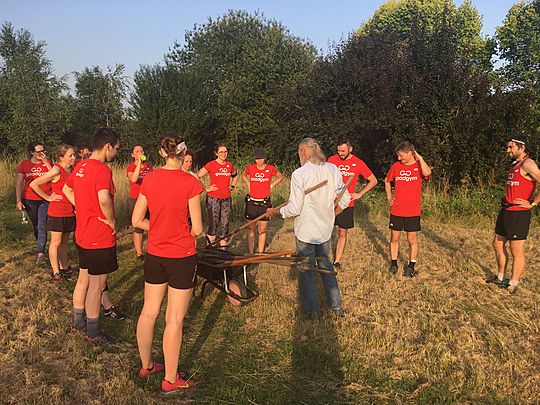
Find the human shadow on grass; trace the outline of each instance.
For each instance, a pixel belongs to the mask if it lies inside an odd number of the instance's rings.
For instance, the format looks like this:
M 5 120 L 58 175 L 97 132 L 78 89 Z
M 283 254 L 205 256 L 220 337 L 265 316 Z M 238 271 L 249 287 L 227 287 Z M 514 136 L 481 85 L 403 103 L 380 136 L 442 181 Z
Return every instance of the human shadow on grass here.
M 490 278 L 493 274 L 489 267 L 488 267 L 477 258 L 465 253 L 463 249 L 461 249 L 457 246 L 445 239 L 440 236 L 431 229 L 424 227 L 422 230 L 423 234 L 429 239 L 430 239 L 438 245 L 443 248 L 450 252 L 452 256 L 460 255 L 462 257 L 469 260 L 474 263 L 483 271 L 486 278 Z
M 343 403 L 347 402 L 346 384 L 341 361 L 341 349 L 338 338 L 337 325 L 339 318 L 335 318 L 331 310 L 326 309 L 318 320 L 307 320 L 304 315 L 299 313 L 294 324 L 292 335 L 292 373 L 289 385 L 291 394 L 290 403 L 305 403 L 309 404 L 318 403 Z M 324 297 L 322 286 L 319 282 L 318 289 L 319 297 Z

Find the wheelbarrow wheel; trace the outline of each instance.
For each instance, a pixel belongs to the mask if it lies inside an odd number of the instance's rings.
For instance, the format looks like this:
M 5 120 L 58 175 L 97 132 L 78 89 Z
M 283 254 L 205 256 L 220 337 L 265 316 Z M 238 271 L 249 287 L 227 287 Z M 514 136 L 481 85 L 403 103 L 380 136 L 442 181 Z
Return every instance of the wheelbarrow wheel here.
M 247 297 L 247 289 L 245 284 L 243 280 L 239 278 L 234 279 L 229 281 L 229 291 L 241 297 Z M 228 299 L 231 304 L 235 306 L 241 306 L 245 304 L 245 302 L 236 299 L 228 295 Z

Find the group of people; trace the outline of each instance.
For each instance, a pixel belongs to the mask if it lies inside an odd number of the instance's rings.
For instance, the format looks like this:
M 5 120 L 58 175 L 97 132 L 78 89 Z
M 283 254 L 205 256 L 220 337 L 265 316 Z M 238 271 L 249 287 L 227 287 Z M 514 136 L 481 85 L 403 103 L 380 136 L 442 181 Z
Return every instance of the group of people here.
M 227 159 L 229 149 L 222 143 L 215 148 L 215 158 L 196 173 L 192 172 L 193 156 L 182 138 L 173 132 L 160 137 L 158 152 L 165 164 L 156 169 L 147 161 L 143 148 L 137 144 L 132 150 L 133 162 L 127 167 L 126 175 L 130 183 L 130 201 L 135 252 L 144 262 L 144 303 L 137 325 L 137 340 L 141 360 L 140 379 L 163 371 L 162 393 L 171 393 L 195 385 L 189 376 L 177 371 L 182 338 L 182 326 L 196 281 L 197 265 L 196 238 L 203 235 L 201 196 L 205 192 L 208 217 L 207 238 L 226 248 L 231 218 L 231 194 L 239 179 L 236 169 Z M 100 128 L 92 135 L 92 150 L 64 145 L 58 149 L 54 166 L 46 157 L 44 145 L 35 141 L 28 145 L 29 158 L 19 164 L 17 176 L 17 209 L 26 211 L 32 223 L 38 247 L 37 265 L 44 262 L 48 230 L 52 233 L 49 254 L 54 280 L 61 281 L 72 272 L 67 255 L 69 236 L 73 231 L 79 262 L 79 272 L 73 295 L 73 325 L 69 330 L 94 343 L 105 344 L 111 342 L 100 329 L 99 317 L 101 305 L 118 320 L 124 317 L 112 304 L 107 289 L 107 276 L 118 269 L 116 245 L 115 187 L 109 163 L 114 160 L 120 147 L 120 135 L 110 128 Z M 292 173 L 288 203 L 280 208 L 272 208 L 271 191 L 284 178 L 277 169 L 267 162 L 267 152 L 260 148 L 253 153 L 254 162 L 245 169 L 241 176 L 249 191 L 246 197 L 245 217 L 252 220 L 267 215 L 249 228 L 248 243 L 250 253 L 255 253 L 255 236 L 258 229 L 257 253 L 264 254 L 268 219 L 273 217 L 294 218 L 294 236 L 298 255 L 314 259 L 312 265 L 329 271 L 320 273 L 329 308 L 337 316 L 344 316 L 342 299 L 335 270 L 339 271 L 347 240 L 347 231 L 354 227 L 354 203 L 377 185 L 377 179 L 365 163 L 352 153 L 353 147 L 348 139 L 338 141 L 336 154 L 327 159 L 316 140 L 307 137 L 298 144 L 300 167 Z M 531 209 L 540 202 L 540 192 L 533 197 L 540 174 L 537 164 L 529 157 L 529 146 L 524 138 L 515 137 L 507 142 L 507 153 L 515 160 L 508 173 L 505 198 L 497 222 L 493 244 L 498 262 L 498 274 L 489 280 L 514 293 L 525 265 L 523 246 L 528 233 Z M 385 188 L 390 212 L 390 274 L 396 275 L 400 235 L 405 230 L 409 246 L 409 259 L 403 270 L 403 276 L 414 277 L 418 251 L 417 234 L 420 230 L 422 182 L 430 177 L 431 169 L 411 143 L 402 141 L 395 149 L 397 159 L 385 177 Z M 318 318 L 321 313 L 314 271 L 303 271 L 298 274 L 301 308 L 308 319 Z M 152 358 L 154 326 L 166 292 L 168 301 L 163 342 L 164 364 Z M 508 256 L 505 247 L 508 241 L 513 259 L 512 279 L 505 279 Z M 330 260 L 331 236 L 336 225 L 338 229 L 334 260 Z M 147 249 L 143 252 L 143 232 L 148 232 Z M 357 187 L 360 176 L 367 182 L 362 188 Z M 74 165 L 77 152 L 80 160 Z M 203 180 L 208 175 L 209 183 Z

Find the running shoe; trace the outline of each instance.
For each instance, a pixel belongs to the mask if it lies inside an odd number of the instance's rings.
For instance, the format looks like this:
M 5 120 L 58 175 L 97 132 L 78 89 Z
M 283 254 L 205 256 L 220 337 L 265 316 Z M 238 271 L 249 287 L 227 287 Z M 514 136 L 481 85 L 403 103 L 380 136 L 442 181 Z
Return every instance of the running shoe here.
M 337 262 L 333 263 L 333 266 L 335 270 L 341 270 L 342 268 L 342 266 L 340 262 Z
M 518 288 L 517 284 L 516 286 L 509 285 L 507 288 L 508 293 L 513 295 L 514 294 L 517 292 Z
M 397 273 L 398 269 L 398 267 L 393 265 L 391 265 L 389 269 L 390 274 L 395 275 Z
M 403 276 L 411 278 L 416 274 L 415 270 L 412 268 L 407 266 L 404 271 Z
M 497 285 L 501 288 L 507 289 L 510 285 L 510 279 L 508 278 L 506 278 L 501 281 L 499 281 L 501 282 Z
M 151 375 L 159 373 L 163 371 L 164 371 L 164 364 L 160 363 L 154 362 L 153 366 L 151 369 L 141 368 L 140 369 L 138 374 L 139 378 L 143 379 L 148 377 Z
M 46 255 L 42 254 L 38 254 L 36 261 L 36 265 L 39 266 L 41 266 L 45 264 L 47 260 L 47 259 Z
M 336 318 L 341 318 L 345 317 L 346 313 L 344 309 L 340 309 L 336 310 L 332 310 L 333 316 Z
M 85 334 L 83 337 L 86 340 L 91 343 L 99 345 L 111 345 L 116 343 L 113 339 L 101 333 L 95 337 L 92 338 Z
M 61 272 L 57 273 L 53 273 L 52 276 L 52 280 L 55 282 L 62 282 L 66 281 L 65 277 L 64 276 Z
M 126 319 L 126 315 L 121 312 L 115 305 L 113 305 L 108 309 L 104 309 L 104 315 L 113 319 L 122 320 Z
M 72 275 L 74 271 L 74 269 L 70 266 L 69 266 L 65 269 L 60 269 L 60 272 L 63 276 L 68 277 Z
M 500 285 L 503 281 L 504 280 L 500 280 L 497 275 L 493 274 L 492 274 L 486 279 L 486 283 L 490 283 L 501 286 Z
M 183 377 L 179 374 L 177 374 L 177 378 L 175 382 L 171 383 L 163 378 L 162 383 L 162 394 L 169 395 L 180 391 L 184 389 L 188 389 L 194 387 L 195 383 L 193 380 L 187 379 Z

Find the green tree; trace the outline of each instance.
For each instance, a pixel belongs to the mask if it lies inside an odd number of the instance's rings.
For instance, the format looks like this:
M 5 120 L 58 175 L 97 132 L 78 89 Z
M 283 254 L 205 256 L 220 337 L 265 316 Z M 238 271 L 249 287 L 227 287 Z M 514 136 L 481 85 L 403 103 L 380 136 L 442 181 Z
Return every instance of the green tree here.
M 41 140 L 50 145 L 55 145 L 64 140 L 65 135 L 68 131 L 70 119 L 69 100 L 65 95 L 67 87 L 63 78 L 56 77 L 53 73 L 51 63 L 45 56 L 45 43 L 41 41 L 36 42 L 28 31 L 23 29 L 16 31 L 11 23 L 4 23 L 1 28 L 0 36 L 0 147 L 2 151 L 10 153 L 22 151 L 29 140 Z

